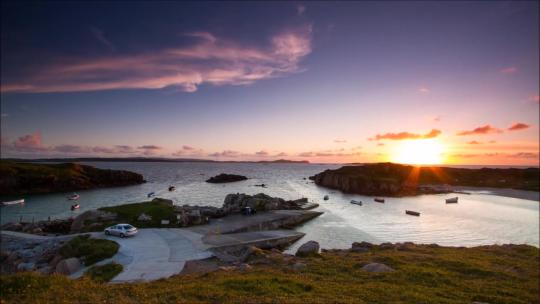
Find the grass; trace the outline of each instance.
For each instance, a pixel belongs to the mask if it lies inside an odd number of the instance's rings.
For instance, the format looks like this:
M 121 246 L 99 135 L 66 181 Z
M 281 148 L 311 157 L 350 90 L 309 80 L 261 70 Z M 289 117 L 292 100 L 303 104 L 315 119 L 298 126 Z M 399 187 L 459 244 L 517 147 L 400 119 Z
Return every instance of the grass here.
M 298 273 L 290 270 L 290 262 L 277 261 L 267 265 L 255 265 L 248 272 L 232 271 L 219 271 L 204 275 L 177 276 L 161 280 L 143 283 L 105 284 L 91 280 L 87 277 L 79 280 L 70 280 L 59 275 L 45 276 L 34 273 L 22 273 L 0 277 L 0 297 L 6 303 L 131 303 L 374 303 L 470 303 L 475 301 L 492 303 L 540 303 L 540 278 L 539 248 L 524 245 L 486 246 L 471 248 L 416 246 L 403 250 L 384 250 L 377 247 L 366 253 L 357 253 L 346 251 L 323 252 L 320 256 L 297 259 L 308 266 Z M 369 273 L 362 270 L 362 266 L 372 262 L 382 262 L 395 269 L 393 273 Z
M 93 266 L 86 271 L 84 275 L 97 282 L 108 282 L 117 275 L 123 270 L 123 266 L 116 263 L 112 262 L 107 264 L 99 266 Z
M 80 236 L 77 236 L 61 247 L 59 253 L 65 258 L 76 257 L 84 260 L 84 265 L 89 266 L 95 264 L 95 263 L 113 256 L 117 253 L 119 246 L 116 242 L 102 239 L 93 239 L 88 235 L 84 235 Z

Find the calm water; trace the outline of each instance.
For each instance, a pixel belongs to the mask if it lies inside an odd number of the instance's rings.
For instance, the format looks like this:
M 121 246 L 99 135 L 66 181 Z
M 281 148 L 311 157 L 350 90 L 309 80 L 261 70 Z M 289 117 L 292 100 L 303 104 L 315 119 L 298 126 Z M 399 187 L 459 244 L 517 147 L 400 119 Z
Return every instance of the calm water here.
M 476 192 L 471 195 L 459 195 L 459 204 L 445 204 L 444 199 L 452 195 L 427 195 L 405 198 L 388 198 L 385 204 L 375 203 L 371 197 L 345 194 L 317 186 L 304 178 L 327 169 L 337 168 L 339 165 L 198 163 L 153 163 L 97 162 L 88 164 L 101 168 L 122 169 L 142 173 L 148 183 L 135 186 L 84 191 L 79 191 L 81 210 L 69 211 L 71 203 L 64 198 L 71 193 L 26 196 L 26 205 L 2 207 L 0 219 L 2 223 L 19 220 L 22 215 L 23 220 L 71 217 L 90 209 L 146 200 L 147 193 L 154 191 L 157 196 L 171 199 L 177 204 L 221 206 L 226 194 L 236 192 L 251 194 L 262 192 L 287 199 L 305 197 L 320 204 L 319 210 L 326 212 L 321 216 L 296 229 L 307 234 L 304 240 L 314 239 L 320 242 L 323 248 L 348 248 L 353 241 L 386 242 L 397 242 L 410 241 L 420 243 L 437 243 L 442 245 L 469 246 L 499 243 L 525 243 L 539 246 L 539 203 L 535 201 L 497 196 L 484 192 Z M 227 184 L 213 184 L 205 183 L 206 178 L 220 173 L 234 173 L 248 176 L 250 180 Z M 406 209 L 422 212 L 420 217 L 404 215 Z M 350 204 L 351 199 L 364 201 L 364 206 Z M 177 190 L 173 192 L 166 190 L 169 185 L 175 185 Z M 253 185 L 265 183 L 269 188 L 260 188 Z M 327 202 L 322 199 L 325 194 L 331 197 Z

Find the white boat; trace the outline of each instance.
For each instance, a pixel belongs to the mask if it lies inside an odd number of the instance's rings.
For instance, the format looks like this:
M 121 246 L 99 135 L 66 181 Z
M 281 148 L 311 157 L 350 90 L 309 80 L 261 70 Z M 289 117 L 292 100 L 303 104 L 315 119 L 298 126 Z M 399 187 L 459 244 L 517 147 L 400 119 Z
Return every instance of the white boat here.
M 79 209 L 80 207 L 80 205 L 78 204 L 73 205 L 71 206 L 71 210 Z
M 9 201 L 0 203 L 0 205 L 4 206 L 20 204 L 24 204 L 25 202 L 25 200 L 23 199 L 18 199 L 20 200 Z
M 350 202 L 351 204 L 355 204 L 361 206 L 362 206 L 362 201 L 351 200 Z
M 446 202 L 447 204 L 452 203 L 458 203 L 458 197 L 456 197 L 452 198 L 446 199 Z
M 80 195 L 79 195 L 75 193 L 73 194 L 67 198 L 69 199 L 67 200 L 78 200 L 80 197 Z

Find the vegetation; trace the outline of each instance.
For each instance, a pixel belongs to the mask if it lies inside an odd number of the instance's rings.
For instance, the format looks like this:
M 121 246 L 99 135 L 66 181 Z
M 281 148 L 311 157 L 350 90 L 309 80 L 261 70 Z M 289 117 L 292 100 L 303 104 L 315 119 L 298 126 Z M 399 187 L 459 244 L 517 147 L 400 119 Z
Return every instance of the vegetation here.
M 96 239 L 90 238 L 90 235 L 84 235 L 80 236 L 77 236 L 61 247 L 59 253 L 65 258 L 76 257 L 81 258 L 86 266 L 92 265 L 99 261 L 112 257 L 117 253 L 119 246 L 116 242 L 103 239 Z
M 345 166 L 335 170 L 328 170 L 311 177 L 318 185 L 339 189 L 347 192 L 370 195 L 388 195 L 392 196 L 411 195 L 422 193 L 427 193 L 433 190 L 417 188 L 420 185 L 443 185 L 504 188 L 509 188 L 534 191 L 540 191 L 540 168 L 535 168 L 517 169 L 519 168 L 497 169 L 490 168 L 474 169 L 439 167 L 420 167 L 388 163 L 378 163 L 355 166 Z
M 85 272 L 84 276 L 88 277 L 93 280 L 99 282 L 109 282 L 113 278 L 119 274 L 123 270 L 123 266 L 116 263 L 112 262 L 107 264 L 98 266 L 93 266 Z
M 171 201 L 163 199 L 155 199 L 152 201 L 137 203 L 127 204 L 116 206 L 99 208 L 99 210 L 117 213 L 117 218 L 113 223 L 119 223 L 121 222 L 130 223 L 140 228 L 165 227 L 177 227 L 177 220 L 174 212 L 174 208 Z M 143 213 L 152 217 L 152 219 L 148 221 L 139 221 L 138 217 Z M 162 225 L 160 220 L 169 220 L 169 225 Z
M 472 248 L 440 247 L 425 245 L 412 245 L 401 250 L 383 249 L 378 246 L 366 253 L 357 253 L 343 250 L 323 252 L 319 257 L 298 258 L 308 266 L 301 271 L 292 271 L 286 259 L 269 264 L 258 264 L 246 272 L 222 270 L 204 275 L 177 276 L 152 282 L 124 284 L 102 284 L 89 279 L 73 280 L 58 275 L 44 276 L 34 273 L 22 273 L 0 277 L 0 296 L 5 303 L 146 303 L 470 303 L 475 301 L 492 303 L 540 303 L 539 249 L 531 246 L 521 245 L 486 246 Z M 384 263 L 397 271 L 388 273 L 370 273 L 360 269 L 369 262 Z
M 142 175 L 128 171 L 99 169 L 89 166 L 72 163 L 52 164 L 21 163 L 10 161 L 0 161 L 0 175 L 2 178 L 0 181 L 0 195 L 18 195 L 57 192 L 64 192 L 103 187 L 122 186 L 138 184 L 145 182 Z

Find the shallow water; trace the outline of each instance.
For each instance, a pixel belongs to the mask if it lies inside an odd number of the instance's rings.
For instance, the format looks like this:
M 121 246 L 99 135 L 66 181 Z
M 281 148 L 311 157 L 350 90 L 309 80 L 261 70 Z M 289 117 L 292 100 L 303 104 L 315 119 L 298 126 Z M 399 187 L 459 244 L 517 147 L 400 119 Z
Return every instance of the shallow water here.
M 348 248 L 353 241 L 386 242 L 400 242 L 435 243 L 452 246 L 471 246 L 487 244 L 522 243 L 539 246 L 539 203 L 535 201 L 491 195 L 485 191 L 474 192 L 470 195 L 458 194 L 459 204 L 445 204 L 445 198 L 456 195 L 443 194 L 401 198 L 387 198 L 384 204 L 374 202 L 372 197 L 347 194 L 317 186 L 304 178 L 327 169 L 337 168 L 338 165 L 218 163 L 150 163 L 97 162 L 88 164 L 102 168 L 123 169 L 141 173 L 148 182 L 143 185 L 83 191 L 78 192 L 81 196 L 78 202 L 81 206 L 80 210 L 70 211 L 71 202 L 66 199 L 69 193 L 26 196 L 26 205 L 1 207 L 1 223 L 22 219 L 26 221 L 71 217 L 94 208 L 147 200 L 147 193 L 154 191 L 157 196 L 171 199 L 177 204 L 221 206 L 227 193 L 241 193 L 254 194 L 262 192 L 287 199 L 305 197 L 321 205 L 318 210 L 325 211 L 323 215 L 297 228 L 306 234 L 305 240 L 313 239 L 319 241 L 323 248 Z M 208 184 L 205 179 L 220 173 L 229 173 L 247 175 L 250 180 L 226 184 Z M 421 212 L 421 217 L 405 215 L 405 209 Z M 349 204 L 352 199 L 363 201 L 363 206 Z M 177 189 L 172 193 L 166 189 L 173 184 Z M 254 187 L 262 183 L 266 184 L 268 188 Z M 2 202 L 16 197 L 2 197 Z M 324 195 L 330 195 L 328 202 L 323 200 Z M 296 249 L 297 243 L 290 250 Z

